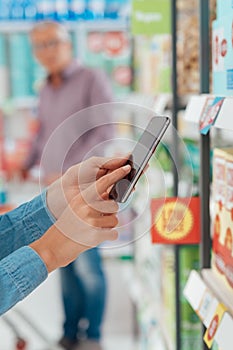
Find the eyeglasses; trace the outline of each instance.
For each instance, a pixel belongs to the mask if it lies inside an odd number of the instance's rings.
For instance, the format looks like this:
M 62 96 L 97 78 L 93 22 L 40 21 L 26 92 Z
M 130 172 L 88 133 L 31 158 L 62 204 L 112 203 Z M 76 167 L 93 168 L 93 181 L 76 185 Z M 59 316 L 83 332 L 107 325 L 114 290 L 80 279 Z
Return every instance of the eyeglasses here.
M 58 39 L 52 39 L 46 42 L 40 43 L 38 43 L 32 44 L 33 50 L 36 52 L 40 52 L 45 50 L 46 49 L 56 49 L 58 46 L 62 41 Z

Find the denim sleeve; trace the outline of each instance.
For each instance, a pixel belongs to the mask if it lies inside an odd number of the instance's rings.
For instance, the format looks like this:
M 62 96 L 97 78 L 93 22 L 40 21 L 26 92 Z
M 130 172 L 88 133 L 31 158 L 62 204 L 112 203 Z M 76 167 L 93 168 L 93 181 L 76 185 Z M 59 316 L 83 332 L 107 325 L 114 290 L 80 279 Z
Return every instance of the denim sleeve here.
M 28 245 L 42 236 L 55 221 L 48 209 L 46 205 L 46 191 L 43 191 L 40 195 L 36 197 L 32 200 L 20 206 L 14 210 L 4 215 L 0 216 L 0 260 L 2 259 L 21 247 Z
M 39 256 L 34 250 L 29 247 L 25 246 L 17 250 L 6 257 L 0 261 L 0 315 L 8 310 L 18 302 L 24 298 L 29 294 L 41 283 L 45 280 L 48 274 L 47 270 L 44 263 Z

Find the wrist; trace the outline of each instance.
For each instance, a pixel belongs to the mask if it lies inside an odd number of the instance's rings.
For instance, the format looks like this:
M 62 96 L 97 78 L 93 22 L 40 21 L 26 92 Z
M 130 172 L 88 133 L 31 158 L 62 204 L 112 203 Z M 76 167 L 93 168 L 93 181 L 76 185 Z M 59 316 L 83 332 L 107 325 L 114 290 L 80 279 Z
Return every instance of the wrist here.
M 29 245 L 40 257 L 44 263 L 47 269 L 48 273 L 49 273 L 58 268 L 63 267 L 67 265 L 71 262 L 76 259 L 79 254 L 86 250 L 86 247 L 79 244 L 73 241 L 60 232 L 56 225 L 52 225 L 48 230 L 40 239 Z
M 47 269 L 48 273 L 52 272 L 54 270 L 59 267 L 57 261 L 56 254 L 54 254 L 54 251 L 51 247 L 49 240 L 44 238 L 46 236 L 44 236 L 42 237 L 36 241 L 30 244 L 30 247 L 39 255 L 41 259 L 44 263 Z M 51 233 L 52 230 L 53 232 L 53 226 L 45 233 L 47 234 Z

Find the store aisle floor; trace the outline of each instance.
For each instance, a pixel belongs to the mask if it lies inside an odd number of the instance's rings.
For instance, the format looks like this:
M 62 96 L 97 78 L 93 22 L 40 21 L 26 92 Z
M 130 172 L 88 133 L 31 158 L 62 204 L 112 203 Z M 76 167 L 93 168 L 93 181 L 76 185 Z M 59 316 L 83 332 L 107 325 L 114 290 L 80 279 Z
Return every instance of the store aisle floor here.
M 62 328 L 63 313 L 60 295 L 59 273 L 55 270 L 44 283 L 27 298 L 6 314 L 5 317 L 13 323 L 22 337 L 27 341 L 28 345 L 27 350 L 49 350 L 54 348 L 52 347 L 61 336 Z M 103 329 L 103 342 L 104 350 L 117 350 L 121 349 L 130 350 L 138 350 L 138 347 L 133 338 L 133 307 L 127 292 L 127 288 L 123 286 L 124 273 L 130 268 L 130 263 L 122 263 L 118 260 L 110 260 L 105 265 L 106 273 L 108 281 L 108 294 L 107 307 Z M 15 338 L 12 331 L 3 318 L 0 318 L 0 350 L 15 350 Z M 52 345 L 47 348 L 47 344 Z
M 15 326 L 20 335 L 27 341 L 28 346 L 25 350 L 60 350 L 55 346 L 57 341 L 61 336 L 62 331 L 63 313 L 60 294 L 59 271 L 54 271 L 45 282 L 28 297 L 5 315 Z M 103 327 L 103 350 L 139 350 L 146 349 L 135 338 L 133 334 L 135 318 L 134 308 L 129 296 L 129 276 L 132 275 L 132 262 L 122 261 L 118 259 L 107 259 L 104 265 L 108 282 L 108 295 L 106 312 Z M 3 316 L 0 320 L 0 350 L 16 350 L 15 342 L 15 338 L 11 329 L 6 323 Z M 165 350 L 159 340 L 155 350 Z M 147 350 L 153 350 L 148 348 Z

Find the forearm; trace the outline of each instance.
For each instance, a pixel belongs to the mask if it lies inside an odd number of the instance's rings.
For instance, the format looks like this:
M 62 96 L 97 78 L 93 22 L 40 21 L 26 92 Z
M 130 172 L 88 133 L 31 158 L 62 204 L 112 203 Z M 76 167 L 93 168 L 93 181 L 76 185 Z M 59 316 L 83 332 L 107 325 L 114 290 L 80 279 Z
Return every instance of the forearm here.
M 62 234 L 54 224 L 40 239 L 34 242 L 29 246 L 20 248 L 0 261 L 0 316 L 20 301 L 26 297 L 44 281 L 47 277 L 48 273 L 60 267 L 65 266 L 78 257 L 78 255 L 85 251 L 88 247 L 75 242 L 71 240 Z
M 48 273 L 59 267 L 65 266 L 75 259 L 84 251 L 100 244 L 107 239 L 109 241 L 117 239 L 118 234 L 115 228 L 118 222 L 116 215 L 119 206 L 113 201 L 104 198 L 107 190 L 115 183 L 126 176 L 130 170 L 130 165 L 122 166 L 122 160 L 114 162 L 109 161 L 108 168 L 106 162 L 98 165 L 98 159 L 91 159 L 86 165 L 92 172 L 85 175 L 85 181 L 93 177 L 98 179 L 87 186 L 89 187 L 84 186 L 82 193 L 77 193 L 77 167 L 74 167 L 64 175 L 64 187 L 69 204 L 55 223 L 51 226 L 51 219 L 44 222 L 42 214 L 49 216 L 44 202 L 45 197 L 30 202 L 29 207 L 22 206 L 20 210 L 9 213 L 7 224 L 11 223 L 16 225 L 16 219 L 20 221 L 19 213 L 24 214 L 23 219 L 24 223 L 30 218 L 29 222 L 24 226 L 31 225 L 30 235 L 34 234 L 34 238 L 49 226 L 49 228 L 42 237 L 32 243 L 28 246 L 21 247 L 10 254 L 9 251 L 12 247 L 9 242 L 5 242 L 6 239 L 15 241 L 14 232 L 5 232 L 1 235 L 1 226 L 0 224 L 1 251 L 5 254 L 0 263 L 0 314 L 6 311 L 29 294 L 46 278 Z M 52 200 L 49 207 L 55 215 L 57 214 Z M 14 230 L 20 235 L 20 231 L 15 227 Z M 31 218 L 30 211 L 34 211 Z M 56 207 L 59 211 L 63 209 Z M 114 170 L 108 173 L 107 170 Z M 106 163 L 106 168 L 102 167 Z M 38 205 L 40 202 L 44 205 Z M 23 242 L 19 240 L 18 244 Z M 51 188 L 47 190 L 50 192 Z
M 29 247 L 22 247 L 0 261 L 0 315 L 2 314 L 12 307 L 18 302 L 23 299 L 28 295 L 40 284 L 45 280 L 48 274 L 46 267 L 44 263 L 40 257 L 34 250 Z
M 48 277 L 48 273 L 60 267 L 65 266 L 75 259 L 80 253 L 88 248 L 79 244 L 71 240 L 59 231 L 58 227 L 54 223 L 43 236 L 32 243 L 28 246 L 24 246 L 16 250 L 4 258 L 0 262 L 0 315 L 1 315 L 27 296 Z M 64 223 L 69 225 L 69 220 Z
M 54 221 L 52 216 L 47 208 L 46 201 L 46 192 L 44 192 L 36 197 L 31 201 L 24 204 L 12 211 L 0 217 L 0 259 L 1 259 L 10 254 L 21 247 L 27 245 L 36 240 L 40 238 L 48 228 L 52 225 Z

